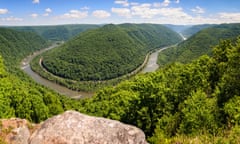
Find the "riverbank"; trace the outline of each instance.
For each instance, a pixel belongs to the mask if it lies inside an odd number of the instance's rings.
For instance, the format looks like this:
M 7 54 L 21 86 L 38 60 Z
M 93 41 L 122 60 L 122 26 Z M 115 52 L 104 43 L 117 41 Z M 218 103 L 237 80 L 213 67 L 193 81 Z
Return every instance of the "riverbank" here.
M 93 93 L 89 93 L 76 91 L 69 89 L 54 82 L 48 80 L 42 77 L 33 71 L 32 70 L 30 66 L 30 63 L 34 57 L 35 57 L 46 51 L 59 46 L 59 44 L 56 44 L 56 43 L 52 45 L 45 49 L 35 52 L 31 55 L 30 55 L 23 59 L 20 66 L 23 71 L 29 75 L 32 79 L 38 83 L 54 90 L 60 94 L 68 96 L 72 98 L 78 99 L 81 98 L 90 97 L 94 94 Z
M 158 58 L 158 54 L 162 51 L 168 48 L 173 47 L 171 46 L 166 46 L 168 47 L 164 47 L 160 49 L 159 49 L 154 52 L 151 53 L 148 60 L 146 65 L 145 66 L 142 70 L 141 73 L 153 72 L 157 70 L 159 67 L 159 65 L 157 63 Z
M 61 94 L 66 95 L 72 98 L 81 98 L 90 97 L 95 93 L 91 92 L 84 92 L 84 91 L 92 89 L 92 87 L 98 87 L 95 91 L 109 85 L 115 85 L 121 81 L 125 79 L 129 78 L 139 73 L 143 73 L 155 71 L 158 67 L 158 65 L 156 65 L 157 57 L 158 53 L 167 48 L 169 47 L 166 47 L 162 48 L 156 51 L 156 50 L 153 51 L 148 53 L 145 58 L 143 63 L 133 71 L 132 72 L 122 76 L 115 79 L 103 81 L 98 81 L 90 82 L 92 81 L 83 82 L 79 82 L 71 80 L 67 80 L 48 73 L 43 69 L 39 63 L 40 58 L 42 53 L 58 46 L 60 46 L 56 44 L 53 44 L 53 45 L 47 48 L 37 52 L 29 56 L 22 61 L 21 69 L 23 70 L 37 82 L 45 86 L 55 90 L 57 92 Z M 32 62 L 35 60 L 37 63 L 38 69 L 36 69 L 36 65 L 35 64 L 30 66 L 30 62 Z M 85 87 L 85 89 L 80 89 L 76 87 Z M 38 73 L 40 72 L 38 71 L 45 71 L 45 72 Z M 154 57 L 154 61 L 153 59 L 152 57 Z M 155 63 L 154 65 L 152 64 Z
M 129 78 L 137 74 L 144 68 L 147 63 L 149 56 L 150 53 L 148 53 L 145 57 L 143 63 L 131 72 L 116 78 L 107 80 L 91 81 L 79 81 L 67 79 L 60 77 L 49 72 L 43 67 L 41 61 L 43 60 L 41 55 L 36 56 L 31 62 L 30 64 L 33 71 L 37 73 L 43 77 L 58 84 L 66 87 L 72 90 L 80 91 L 84 91 L 89 92 L 96 91 L 103 88 L 104 87 L 109 86 L 113 86 L 117 84 L 121 81 Z

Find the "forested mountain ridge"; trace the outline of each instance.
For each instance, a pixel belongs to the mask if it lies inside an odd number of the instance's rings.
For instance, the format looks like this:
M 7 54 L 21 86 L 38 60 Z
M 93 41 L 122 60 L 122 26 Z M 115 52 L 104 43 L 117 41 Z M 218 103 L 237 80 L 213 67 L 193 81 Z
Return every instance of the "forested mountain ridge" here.
M 195 34 L 185 41 L 181 43 L 177 46 L 166 50 L 160 53 L 158 57 L 158 64 L 163 65 L 167 63 L 177 62 L 181 62 L 186 63 L 199 57 L 200 56 L 205 54 L 212 55 L 212 47 L 214 47 L 220 40 L 229 39 L 236 39 L 236 37 L 240 36 L 240 24 L 236 23 L 237 24 L 226 24 L 216 25 L 202 30 Z
M 192 36 L 198 32 L 204 29 L 211 27 L 216 26 L 216 24 L 204 24 L 200 25 L 194 25 L 185 29 L 179 32 L 182 34 L 187 38 L 191 37 Z
M 20 31 L 33 32 L 34 32 L 46 39 L 52 41 L 64 41 L 68 40 L 72 38 L 80 33 L 90 29 L 94 29 L 100 27 L 101 27 L 101 25 L 81 24 L 75 24 L 70 25 L 65 25 L 47 26 L 25 26 L 11 27 L 7 27 L 9 28 Z
M 168 24 L 164 24 L 165 26 L 173 30 L 174 31 L 178 32 L 176 33 L 181 33 L 183 31 L 192 27 L 194 26 L 190 25 L 178 25 Z
M 79 110 L 86 113 L 118 120 L 134 125 L 142 129 L 152 143 L 190 143 L 194 141 L 197 143 L 215 143 L 219 142 L 228 143 L 239 143 L 240 119 L 239 115 L 240 89 L 239 75 L 240 65 L 240 39 L 232 43 L 230 40 L 223 41 L 213 49 L 213 58 L 206 55 L 188 64 L 182 64 L 176 63 L 160 69 L 156 72 L 143 75 L 138 75 L 131 80 L 122 82 L 115 87 L 106 88 L 98 92 L 93 98 L 81 101 L 83 105 Z
M 76 80 L 84 81 L 93 80 L 106 80 L 115 78 L 130 72 L 137 68 L 138 66 L 142 64 L 146 56 L 147 52 L 156 48 L 176 43 L 181 40 L 180 36 L 176 33 L 165 27 L 160 25 L 146 24 L 128 24 L 116 25 L 110 24 L 94 30 L 90 30 L 82 33 L 78 36 L 67 42 L 62 46 L 58 48 L 52 50 L 43 54 L 43 60 L 42 64 L 48 71 L 58 76 L 69 79 Z
M 181 39 L 178 34 L 177 34 L 168 28 L 165 27 L 165 26 L 157 24 L 135 24 L 135 25 L 125 23 L 127 24 L 120 24 L 119 26 L 125 29 L 129 35 L 135 39 L 140 43 L 141 43 L 145 44 L 147 48 L 152 49 L 158 48 L 169 45 L 174 44 L 180 41 Z
M 0 28 L 0 53 L 4 59 L 5 64 L 7 64 L 7 67 L 13 65 L 17 66 L 16 65 L 16 63 L 20 62 L 21 59 L 34 52 L 41 49 L 41 48 L 45 48 L 48 44 L 43 38 L 32 32 L 20 32 L 13 30 L 5 28 Z
M 0 57 L 0 118 L 5 118 L 16 117 L 25 118 L 31 121 L 39 122 L 69 109 L 73 109 L 87 114 L 119 120 L 126 123 L 135 125 L 143 130 L 151 143 L 240 143 L 240 133 L 240 118 L 239 114 L 240 92 L 239 74 L 240 68 L 240 39 L 234 38 L 233 43 L 229 40 L 223 41 L 213 49 L 212 57 L 207 56 L 203 56 L 198 59 L 187 64 L 181 64 L 177 63 L 161 68 L 157 72 L 139 75 L 114 87 L 109 87 L 99 91 L 93 98 L 78 101 L 69 99 L 59 95 L 52 91 L 35 83 L 28 78 L 19 70 L 14 75 L 7 72 L 3 63 L 4 60 Z M 11 35 L 5 48 L 9 45 L 19 47 L 19 43 L 9 40 L 15 35 Z M 6 55 L 9 62 L 16 67 L 19 63 L 14 61 L 11 55 Z M 21 53 L 14 51 L 13 56 L 20 58 Z M 26 53 L 32 53 L 29 48 Z M 5 34 L 0 37 L 1 42 L 2 40 Z

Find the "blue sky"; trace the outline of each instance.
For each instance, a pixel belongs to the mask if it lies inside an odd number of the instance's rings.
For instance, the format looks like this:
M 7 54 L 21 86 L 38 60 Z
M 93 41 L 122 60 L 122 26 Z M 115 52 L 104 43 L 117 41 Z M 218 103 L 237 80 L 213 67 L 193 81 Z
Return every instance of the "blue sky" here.
M 86 24 L 125 23 L 148 23 L 171 24 L 188 24 L 221 23 L 240 23 L 240 0 L 101 0 L 29 0 L 0 0 L 0 25 L 47 25 L 70 24 Z

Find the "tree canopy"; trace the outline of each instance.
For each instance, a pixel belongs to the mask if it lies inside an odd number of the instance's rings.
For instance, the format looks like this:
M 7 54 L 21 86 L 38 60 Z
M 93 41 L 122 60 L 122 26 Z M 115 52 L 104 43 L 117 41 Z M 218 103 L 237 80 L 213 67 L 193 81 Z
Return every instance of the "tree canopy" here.
M 178 62 L 187 63 L 205 54 L 212 56 L 212 48 L 220 42 L 220 40 L 229 39 L 236 40 L 236 39 L 240 34 L 240 24 L 236 23 L 237 24 L 224 24 L 211 26 L 202 30 L 190 37 L 185 41 L 184 41 L 177 46 L 168 49 L 159 54 L 158 59 L 158 64 L 162 65 L 167 64 L 174 62 Z M 208 26 L 210 25 L 205 25 Z
M 156 72 L 143 75 L 138 75 L 131 80 L 125 81 L 113 88 L 106 88 L 99 91 L 92 99 L 85 100 L 83 108 L 78 110 L 94 115 L 106 117 L 119 120 L 131 124 L 135 125 L 143 130 L 153 143 L 160 143 L 161 139 L 170 138 L 179 135 L 195 136 L 203 134 L 211 135 L 215 135 L 223 129 L 235 128 L 240 122 L 239 112 L 240 84 L 239 78 L 240 46 L 240 38 L 236 42 L 226 41 L 221 41 L 219 45 L 214 48 L 213 57 L 205 55 L 194 61 L 188 64 L 182 64 L 176 63 L 162 68 Z
M 31 32 L 37 33 L 37 34 L 46 39 L 50 41 L 66 41 L 72 38 L 80 33 L 90 29 L 95 29 L 101 26 L 102 25 L 84 24 L 73 24 L 71 25 L 65 25 L 47 26 L 25 26 L 11 27 L 7 27 L 9 28 L 20 31 Z
M 128 24 L 116 25 L 110 24 L 97 29 L 81 33 L 80 35 L 71 40 L 67 42 L 62 46 L 45 53 L 42 56 L 43 61 L 42 64 L 44 68 L 55 75 L 68 79 L 80 81 L 87 81 L 106 80 L 115 78 L 123 75 L 128 73 L 132 71 L 142 64 L 144 60 L 146 55 L 150 50 L 179 42 L 181 40 L 179 36 L 174 32 L 165 27 L 160 25 L 144 24 Z

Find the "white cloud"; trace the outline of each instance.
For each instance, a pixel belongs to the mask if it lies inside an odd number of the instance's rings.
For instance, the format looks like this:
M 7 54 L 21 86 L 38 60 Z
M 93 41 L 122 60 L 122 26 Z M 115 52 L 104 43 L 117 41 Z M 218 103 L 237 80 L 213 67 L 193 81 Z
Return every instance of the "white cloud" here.
M 153 3 L 154 8 L 155 7 L 168 7 L 171 2 L 170 0 L 165 0 L 161 3 L 159 2 Z
M 125 7 L 128 7 L 129 5 L 128 0 L 115 0 L 115 4 L 119 4 Z
M 129 8 L 112 8 L 112 12 L 117 14 L 120 16 L 130 18 L 130 17 L 133 18 L 133 16 L 137 16 L 144 19 L 150 19 L 156 17 L 160 17 L 177 18 L 188 18 L 191 16 L 184 12 L 182 8 L 175 8 L 165 7 L 155 8 L 154 4 L 146 3 L 141 4 L 132 6 Z
M 81 10 L 89 10 L 90 8 L 86 6 L 84 7 L 82 7 Z
M 133 6 L 139 5 L 139 3 L 135 2 L 131 2 L 130 5 Z
M 94 11 L 93 11 L 92 15 L 97 18 L 106 18 L 111 16 L 111 14 L 106 11 L 102 10 L 96 10 Z
M 40 2 L 40 0 L 33 0 L 32 3 L 37 4 L 41 3 Z
M 147 3 L 145 3 L 137 6 L 133 6 L 131 7 L 131 11 L 132 15 L 136 16 L 140 16 L 142 18 L 151 18 L 157 14 L 157 9 L 155 9 L 151 8 L 151 4 Z
M 112 12 L 117 14 L 117 15 L 129 18 L 131 17 L 131 13 L 130 9 L 126 8 L 112 8 L 111 10 Z
M 49 13 L 44 13 L 43 16 L 49 16 Z
M 8 9 L 0 9 L 0 14 L 5 14 L 9 12 Z
M 157 7 L 161 7 L 161 3 L 157 2 L 152 4 L 154 5 L 152 6 Z
M 201 14 L 205 13 L 205 10 L 202 8 L 198 6 L 197 6 L 193 9 L 191 9 L 191 11 L 197 14 Z
M 68 11 L 70 12 L 63 14 L 65 15 L 59 16 L 62 18 L 69 18 L 80 19 L 84 18 L 88 16 L 88 12 L 86 11 L 72 10 Z
M 34 13 L 30 15 L 32 18 L 37 18 L 38 16 L 38 14 Z
M 45 10 L 46 13 L 51 13 L 53 11 L 49 8 L 48 8 L 46 9 Z
M 219 15 L 219 19 L 221 19 L 223 21 L 233 23 L 239 23 L 240 21 L 240 13 L 229 13 L 224 12 L 217 14 Z
M 170 2 L 171 4 L 170 0 L 163 0 L 165 1 L 161 4 L 166 7 L 169 6 Z
M 81 7 L 77 10 L 70 10 L 56 17 L 49 17 L 53 12 L 51 8 L 46 7 L 46 8 L 41 14 L 35 13 L 30 13 L 32 18 L 28 19 L 17 18 L 13 16 L 9 17 L 4 17 L 0 18 L 1 25 L 24 25 L 28 24 L 32 25 L 47 24 L 61 24 L 84 23 L 140 23 L 144 23 L 173 24 L 200 24 L 209 23 L 213 24 L 226 23 L 240 23 L 240 12 L 232 13 L 223 12 L 207 14 L 205 9 L 199 6 L 193 7 L 190 9 L 186 10 L 180 7 L 181 6 L 176 7 L 180 2 L 182 0 L 155 0 L 155 3 L 146 1 L 137 2 L 133 0 L 114 0 L 116 7 L 112 7 L 110 11 L 104 10 L 91 10 L 91 14 L 89 7 Z M 7 9 L 2 8 L 0 11 L 0 15 L 12 13 Z M 32 0 L 33 3 L 40 3 L 41 0 Z
M 49 15 L 52 11 L 52 9 L 48 8 L 46 9 L 45 10 L 45 14 L 44 12 L 43 16 L 49 16 Z
M 178 7 L 180 8 L 161 7 L 157 8 L 153 5 L 155 4 L 148 3 L 144 3 L 138 5 L 132 6 L 129 8 L 112 8 L 112 12 L 117 14 L 120 16 L 130 18 L 139 17 L 145 19 L 149 19 L 162 17 L 171 18 L 180 18 L 178 19 L 186 18 L 190 18 L 191 16 L 184 12 L 182 8 Z
M 182 8 L 163 8 L 158 10 L 159 14 L 165 17 L 174 18 L 180 18 L 178 19 L 185 18 L 190 18 L 191 16 L 184 12 Z
M 14 22 L 24 21 L 23 20 L 22 18 L 17 18 L 12 16 L 10 17 L 0 19 L 3 21 Z

